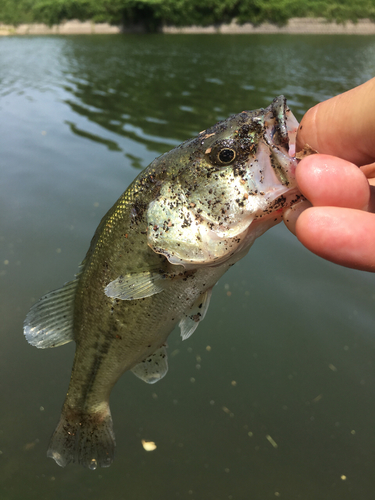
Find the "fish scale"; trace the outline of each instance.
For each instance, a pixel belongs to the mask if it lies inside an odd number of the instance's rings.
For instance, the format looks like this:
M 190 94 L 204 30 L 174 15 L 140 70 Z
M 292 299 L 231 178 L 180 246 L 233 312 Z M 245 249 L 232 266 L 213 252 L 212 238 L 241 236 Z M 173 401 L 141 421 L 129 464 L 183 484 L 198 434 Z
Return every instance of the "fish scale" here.
M 296 159 L 288 153 L 295 150 L 295 135 L 298 124 L 288 107 L 284 96 L 279 96 L 266 108 L 234 115 L 210 128 L 153 161 L 133 182 L 100 222 L 76 279 L 43 297 L 32 307 L 25 320 L 24 333 L 30 344 L 42 348 L 59 346 L 73 340 L 77 343 L 71 378 L 60 420 L 52 437 L 47 454 L 61 466 L 76 462 L 92 469 L 109 466 L 113 462 L 115 441 L 109 403 L 111 389 L 122 374 L 129 370 L 147 383 L 155 383 L 165 376 L 168 369 L 166 341 L 174 326 L 179 325 L 183 339 L 189 338 L 206 315 L 214 285 L 231 266 L 245 256 L 255 239 L 282 219 L 282 210 L 300 199 L 294 177 Z

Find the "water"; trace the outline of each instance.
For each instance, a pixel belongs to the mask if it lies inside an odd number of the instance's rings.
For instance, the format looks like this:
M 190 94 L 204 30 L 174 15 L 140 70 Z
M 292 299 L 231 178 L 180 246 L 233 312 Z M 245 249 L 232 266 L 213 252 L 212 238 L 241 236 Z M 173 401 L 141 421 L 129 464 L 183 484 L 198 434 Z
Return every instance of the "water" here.
M 47 443 L 56 424 L 68 384 L 75 346 L 71 345 L 44 351 L 30 347 L 22 336 L 22 322 L 30 306 L 39 296 L 71 279 L 85 253 L 98 222 L 139 171 L 155 157 L 232 113 L 268 105 L 274 96 L 284 93 L 297 119 L 313 104 L 364 82 L 375 74 L 375 38 L 342 36 L 147 36 L 4 38 L 0 40 L 1 183 L 0 188 L 0 313 L 1 317 L 0 384 L 0 496 L 2 500 L 28 499 L 187 500 L 264 500 L 278 498 L 290 500 L 369 500 L 374 498 L 375 334 L 373 324 L 375 298 L 374 275 L 335 266 L 307 252 L 281 224 L 258 240 L 246 258 L 231 269 L 215 288 L 208 315 L 192 338 L 182 343 L 176 330 L 169 340 L 170 371 L 164 381 L 149 387 L 128 372 L 117 384 L 110 398 L 118 447 L 115 462 L 110 468 L 93 471 L 74 466 L 62 469 L 46 456 Z M 155 441 L 156 450 L 146 453 L 140 440 Z

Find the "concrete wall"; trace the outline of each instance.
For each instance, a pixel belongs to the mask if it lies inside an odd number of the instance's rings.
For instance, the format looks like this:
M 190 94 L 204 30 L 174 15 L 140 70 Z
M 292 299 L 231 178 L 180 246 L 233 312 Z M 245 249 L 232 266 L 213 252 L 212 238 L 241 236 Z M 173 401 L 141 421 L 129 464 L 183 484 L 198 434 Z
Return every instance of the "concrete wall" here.
M 339 24 L 332 22 L 328 22 L 323 18 L 291 18 L 286 26 L 280 27 L 273 24 L 267 23 L 255 27 L 250 23 L 240 25 L 233 21 L 229 24 L 224 24 L 206 27 L 196 26 L 180 27 L 166 26 L 162 27 L 161 32 L 168 34 L 266 34 L 353 34 L 360 35 L 375 34 L 375 23 L 365 19 L 357 21 L 359 23 L 348 22 L 344 24 Z M 24 24 L 15 26 L 0 24 L 0 35 L 63 35 L 86 34 L 107 34 L 130 33 L 142 33 L 146 31 L 143 26 L 134 26 L 129 28 L 125 28 L 120 26 L 113 26 L 107 23 L 94 23 L 90 21 L 82 22 L 75 20 L 71 20 L 50 27 L 44 24 Z
M 121 32 L 121 28 L 117 26 L 112 26 L 107 23 L 94 23 L 89 21 L 83 22 L 76 20 L 72 20 L 56 25 L 49 26 L 41 23 L 23 24 L 15 26 L 0 24 L 0 35 L 63 35 L 86 34 L 113 34 Z

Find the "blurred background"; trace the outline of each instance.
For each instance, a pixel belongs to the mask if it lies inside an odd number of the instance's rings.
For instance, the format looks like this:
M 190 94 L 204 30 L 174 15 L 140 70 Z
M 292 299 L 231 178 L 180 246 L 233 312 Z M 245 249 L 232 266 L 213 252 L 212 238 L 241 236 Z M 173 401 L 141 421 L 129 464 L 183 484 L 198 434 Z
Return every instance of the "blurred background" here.
M 28 345 L 21 332 L 25 315 L 38 297 L 72 279 L 100 220 L 142 168 L 159 155 L 233 113 L 267 106 L 276 95 L 284 94 L 299 121 L 307 109 L 318 102 L 356 86 L 375 75 L 375 37 L 259 35 L 144 35 L 51 37 L 5 37 L 0 40 L 1 183 L 0 188 L 0 496 L 1 500 L 100 499 L 265 500 L 277 498 L 289 500 L 372 500 L 374 496 L 375 335 L 374 330 L 374 275 L 337 266 L 308 253 L 281 223 L 257 240 L 247 257 L 233 267 L 215 287 L 207 317 L 190 339 L 182 343 L 177 330 L 169 336 L 169 373 L 161 382 L 150 387 L 127 372 L 112 390 L 111 405 L 117 441 L 116 459 L 110 468 L 92 471 L 72 465 L 63 470 L 45 456 L 48 442 L 58 420 L 69 380 L 75 345 L 40 351 Z M 154 441 L 157 447 L 153 452 L 144 451 L 140 440 Z

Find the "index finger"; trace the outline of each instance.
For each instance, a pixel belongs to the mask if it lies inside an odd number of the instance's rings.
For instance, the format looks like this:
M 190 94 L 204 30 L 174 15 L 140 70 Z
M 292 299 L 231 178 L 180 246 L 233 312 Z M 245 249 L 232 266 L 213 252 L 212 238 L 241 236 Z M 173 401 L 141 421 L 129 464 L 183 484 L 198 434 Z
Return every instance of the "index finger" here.
M 307 144 L 320 153 L 338 156 L 359 166 L 368 164 L 374 161 L 375 157 L 375 77 L 367 82 L 355 88 L 319 104 L 307 111 L 302 120 L 297 133 L 297 151 L 301 149 Z

